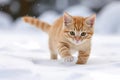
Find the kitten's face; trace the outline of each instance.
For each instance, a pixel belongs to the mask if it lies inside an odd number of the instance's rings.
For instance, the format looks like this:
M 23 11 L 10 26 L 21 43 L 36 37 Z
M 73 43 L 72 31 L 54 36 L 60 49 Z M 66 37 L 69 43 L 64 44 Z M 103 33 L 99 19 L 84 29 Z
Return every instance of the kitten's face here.
M 78 45 L 84 42 L 92 37 L 93 33 L 93 27 L 95 19 L 96 16 L 94 15 L 86 18 L 80 17 L 73 17 L 66 13 L 64 15 L 64 34 L 66 39 L 68 39 L 68 40 L 76 45 Z

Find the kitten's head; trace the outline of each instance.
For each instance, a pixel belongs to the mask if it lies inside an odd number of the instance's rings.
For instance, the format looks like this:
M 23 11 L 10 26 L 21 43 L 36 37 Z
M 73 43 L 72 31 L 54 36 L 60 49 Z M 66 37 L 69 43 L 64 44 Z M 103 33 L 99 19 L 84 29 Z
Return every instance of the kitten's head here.
M 94 32 L 94 27 L 93 26 L 95 21 L 96 15 L 95 14 L 91 16 L 87 17 L 83 18 L 85 17 L 72 16 L 65 12 L 63 18 L 63 23 L 64 35 L 66 39 L 67 39 L 71 42 L 77 45 L 81 44 L 82 43 L 91 38 Z

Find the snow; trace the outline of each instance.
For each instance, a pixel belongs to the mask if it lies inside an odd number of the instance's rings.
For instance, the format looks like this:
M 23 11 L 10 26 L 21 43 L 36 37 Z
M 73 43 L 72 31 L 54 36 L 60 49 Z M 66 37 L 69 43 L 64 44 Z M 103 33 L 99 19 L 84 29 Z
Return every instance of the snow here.
M 0 5 L 9 4 L 11 0 L 0 0 Z
M 117 2 L 114 2 L 108 5 L 101 10 L 98 17 L 97 18 L 96 25 L 95 29 L 96 27 L 96 32 L 106 34 L 112 34 L 119 33 L 120 31 L 120 27 L 119 29 L 120 25 L 120 22 L 119 24 L 120 18 L 120 14 L 119 16 L 120 12 L 119 9 L 120 11 L 120 2 L 119 1 L 115 1 Z
M 77 64 L 70 65 L 64 64 L 60 62 L 60 57 L 59 60 L 50 60 L 49 57 L 49 52 L 47 43 L 48 39 L 46 34 L 42 33 L 38 34 L 33 32 L 27 33 L 25 34 L 21 32 L 10 32 L 4 33 L 6 32 L 1 32 L 0 35 L 1 36 L 0 41 L 0 80 L 57 80 L 83 80 L 111 80 L 116 79 L 114 80 L 119 80 L 120 78 L 119 73 L 120 75 L 120 56 L 119 52 L 120 48 L 120 39 L 119 35 L 110 36 L 106 36 L 94 35 L 92 43 L 93 43 L 92 48 L 91 55 L 89 60 L 87 64 L 83 65 L 75 65 Z
M 43 21 L 47 22 L 51 24 L 58 18 L 59 18 L 59 14 L 57 12 L 50 10 L 48 11 L 47 11 L 40 15 L 39 19 Z
M 99 35 L 95 33 L 95 34 L 92 41 L 92 48 L 91 55 L 89 59 L 87 64 L 83 65 L 72 64 L 68 65 L 69 64 L 62 63 L 60 58 L 57 60 L 49 60 L 50 52 L 48 48 L 48 38 L 47 34 L 46 34 L 35 28 L 35 27 L 25 23 L 19 17 L 13 24 L 11 17 L 7 14 L 0 12 L 0 41 L 0 80 L 57 80 L 108 80 L 119 80 L 120 78 L 120 51 L 119 53 L 120 47 L 120 35 Z M 113 29 L 114 27 L 117 31 L 118 34 L 120 31 L 119 25 L 117 21 L 118 20 L 119 22 L 119 2 L 117 2 L 107 6 L 102 10 L 98 16 L 95 27 L 96 29 L 95 31 L 98 33 L 104 33 L 113 33 Z M 93 13 L 89 8 L 78 6 L 74 6 L 66 10 L 67 11 L 72 15 L 88 16 L 89 15 Z M 47 11 L 40 16 L 39 19 L 43 20 L 49 23 L 52 23 L 58 16 L 59 18 L 59 14 L 54 11 Z
M 81 3 L 81 4 L 94 9 L 98 9 L 101 8 L 111 2 L 115 1 L 117 0 L 82 0 Z
M 74 5 L 76 6 L 72 6 L 65 10 L 67 12 L 71 14 L 71 15 L 78 16 L 82 16 L 86 17 L 89 16 L 94 13 L 95 12 L 93 12 L 87 7 L 80 5 Z
M 0 12 L 0 28 L 5 29 L 10 29 L 10 27 L 12 23 L 12 17 L 6 13 L 5 13 L 1 11 Z
M 22 19 L 23 18 L 19 18 L 12 24 L 14 28 L 13 29 L 14 31 L 15 29 L 17 33 L 17 31 L 22 32 L 36 32 L 37 31 L 35 27 L 29 24 L 24 22 Z

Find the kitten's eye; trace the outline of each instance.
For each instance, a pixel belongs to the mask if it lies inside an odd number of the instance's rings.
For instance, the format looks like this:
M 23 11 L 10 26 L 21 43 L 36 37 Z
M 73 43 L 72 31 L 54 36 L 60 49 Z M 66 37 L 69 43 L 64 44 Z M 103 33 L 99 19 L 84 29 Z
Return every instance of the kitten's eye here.
M 71 31 L 70 32 L 71 35 L 75 35 L 75 32 Z
M 86 32 L 82 32 L 81 35 L 81 36 L 85 36 L 86 34 Z

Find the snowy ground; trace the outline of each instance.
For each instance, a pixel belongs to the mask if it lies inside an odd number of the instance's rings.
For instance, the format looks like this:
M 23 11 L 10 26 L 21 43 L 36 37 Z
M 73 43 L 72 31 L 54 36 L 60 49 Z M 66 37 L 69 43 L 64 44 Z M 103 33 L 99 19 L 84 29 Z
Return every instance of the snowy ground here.
M 67 65 L 60 62 L 60 60 L 56 61 L 49 60 L 49 52 L 47 44 L 47 35 L 43 33 L 39 33 L 30 32 L 32 33 L 18 32 L 12 31 L 12 33 L 10 32 L 0 31 L 0 80 L 120 80 L 120 51 L 119 53 L 120 47 L 120 37 L 118 36 L 106 36 L 94 35 L 92 49 L 91 55 L 89 60 L 87 64 L 83 65 Z
M 49 51 L 47 41 L 48 38 L 47 35 L 36 29 L 32 26 L 27 24 L 25 24 L 19 17 L 14 23 L 11 16 L 1 11 L 0 12 L 0 80 L 120 80 L 120 30 L 120 10 L 119 12 L 120 6 L 120 2 L 114 2 L 104 7 L 97 16 L 96 22 L 95 29 L 96 34 L 100 33 L 102 36 L 100 35 L 94 35 L 93 40 L 93 42 L 91 54 L 90 58 L 87 64 L 83 65 L 72 65 L 62 64 L 60 60 L 54 61 L 49 59 Z M 71 15 L 86 16 L 93 14 L 94 12 L 92 11 L 88 8 L 84 6 L 77 5 L 64 10 L 70 13 Z M 41 15 L 38 18 L 49 23 L 51 23 L 62 14 L 58 14 L 57 12 L 53 11 L 50 10 L 45 12 Z M 109 36 L 107 35 L 103 35 L 104 34 L 119 34 L 119 35 L 113 35 Z M 91 8 L 92 6 L 96 7 L 96 3 L 94 6 L 92 2 Z M 1 1 L 5 1 L 7 0 L 3 0 Z

